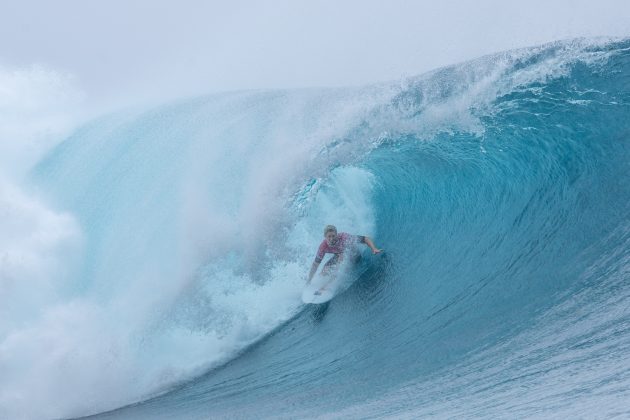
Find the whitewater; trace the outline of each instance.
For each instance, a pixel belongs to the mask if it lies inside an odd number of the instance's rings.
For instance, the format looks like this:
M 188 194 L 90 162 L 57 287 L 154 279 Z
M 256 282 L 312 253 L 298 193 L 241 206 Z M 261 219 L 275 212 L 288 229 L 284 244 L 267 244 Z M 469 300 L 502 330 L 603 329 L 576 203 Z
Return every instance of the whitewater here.
M 76 127 L 65 117 L 63 107 L 39 117 L 40 127 L 25 119 L 9 127 L 4 117 L 2 137 L 26 136 L 21 126 L 57 139 L 40 154 L 3 148 L 0 188 L 0 418 L 287 418 L 599 418 L 630 417 L 630 82 L 630 42 L 626 39 L 578 39 L 499 53 L 397 81 L 361 87 L 227 92 L 126 109 L 92 118 Z M 342 231 L 371 236 L 386 254 L 374 257 L 366 250 L 354 283 L 325 305 L 304 305 L 299 297 L 326 224 L 334 224 Z M 28 79 L 65 93 L 65 82 L 37 72 Z M 6 100 L 0 106 L 11 122 L 27 106 Z M 0 77 L 1 92 L 22 80 Z

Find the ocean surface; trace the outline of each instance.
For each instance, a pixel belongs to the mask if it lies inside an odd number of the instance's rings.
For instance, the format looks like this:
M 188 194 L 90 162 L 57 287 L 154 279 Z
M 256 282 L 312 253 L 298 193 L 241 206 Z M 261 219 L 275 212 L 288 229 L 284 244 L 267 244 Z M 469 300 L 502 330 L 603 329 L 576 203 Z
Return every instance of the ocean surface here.
M 54 275 L 34 289 L 16 286 L 3 288 L 4 308 L 0 310 L 0 418 L 191 419 L 228 418 L 629 418 L 630 410 L 630 40 L 571 40 L 496 54 L 397 81 L 356 88 L 250 91 L 216 94 L 117 112 L 86 122 L 44 156 L 26 177 L 25 192 L 39 199 L 40 242 L 50 239 L 54 246 Z M 304 305 L 299 297 L 326 223 L 342 231 L 370 236 L 385 253 L 373 256 L 367 249 L 347 288 L 326 305 Z

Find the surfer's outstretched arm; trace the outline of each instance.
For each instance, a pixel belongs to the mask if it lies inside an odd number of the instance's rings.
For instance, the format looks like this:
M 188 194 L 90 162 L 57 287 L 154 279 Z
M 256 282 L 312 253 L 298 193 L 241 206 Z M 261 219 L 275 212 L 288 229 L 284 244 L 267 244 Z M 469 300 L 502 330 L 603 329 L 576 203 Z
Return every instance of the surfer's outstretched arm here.
M 308 284 L 310 283 L 318 268 L 321 262 L 322 261 L 319 261 L 315 260 L 312 265 L 307 281 L 307 285 Z
M 364 241 L 367 246 L 372 250 L 373 254 L 377 254 L 381 252 L 382 250 L 377 248 L 371 239 L 370 237 L 364 236 Z

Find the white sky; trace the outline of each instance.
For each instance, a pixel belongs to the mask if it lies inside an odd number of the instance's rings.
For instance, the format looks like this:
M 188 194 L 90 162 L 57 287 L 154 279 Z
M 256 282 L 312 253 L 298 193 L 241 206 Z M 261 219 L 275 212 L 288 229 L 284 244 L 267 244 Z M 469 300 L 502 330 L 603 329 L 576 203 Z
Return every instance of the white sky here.
M 444 65 L 511 48 L 534 45 L 554 40 L 582 36 L 630 36 L 630 0 L 531 0 L 525 1 L 491 0 L 464 1 L 446 0 L 423 1 L 387 0 L 344 1 L 340 0 L 214 1 L 188 0 L 53 0 L 0 0 L 0 67 L 17 68 L 38 64 L 74 75 L 80 88 L 93 100 L 116 97 L 185 95 L 235 89 L 356 85 L 414 75 Z

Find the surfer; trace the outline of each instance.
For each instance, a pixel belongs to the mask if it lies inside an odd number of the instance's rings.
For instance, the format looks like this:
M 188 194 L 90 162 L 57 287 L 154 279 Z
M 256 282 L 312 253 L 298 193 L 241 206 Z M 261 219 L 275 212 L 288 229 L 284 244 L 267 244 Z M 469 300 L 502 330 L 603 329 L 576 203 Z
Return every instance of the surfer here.
M 321 273 L 324 276 L 329 275 L 343 261 L 345 251 L 349 251 L 353 253 L 353 258 L 359 259 L 359 255 L 354 246 L 359 243 L 364 243 L 370 248 L 373 254 L 377 254 L 383 251 L 377 248 L 369 237 L 360 235 L 352 235 L 344 232 L 338 233 L 336 227 L 332 225 L 327 225 L 324 230 L 324 239 L 320 245 L 308 277 L 307 284 L 311 284 L 310 283 L 326 253 L 335 254 L 325 265 Z

